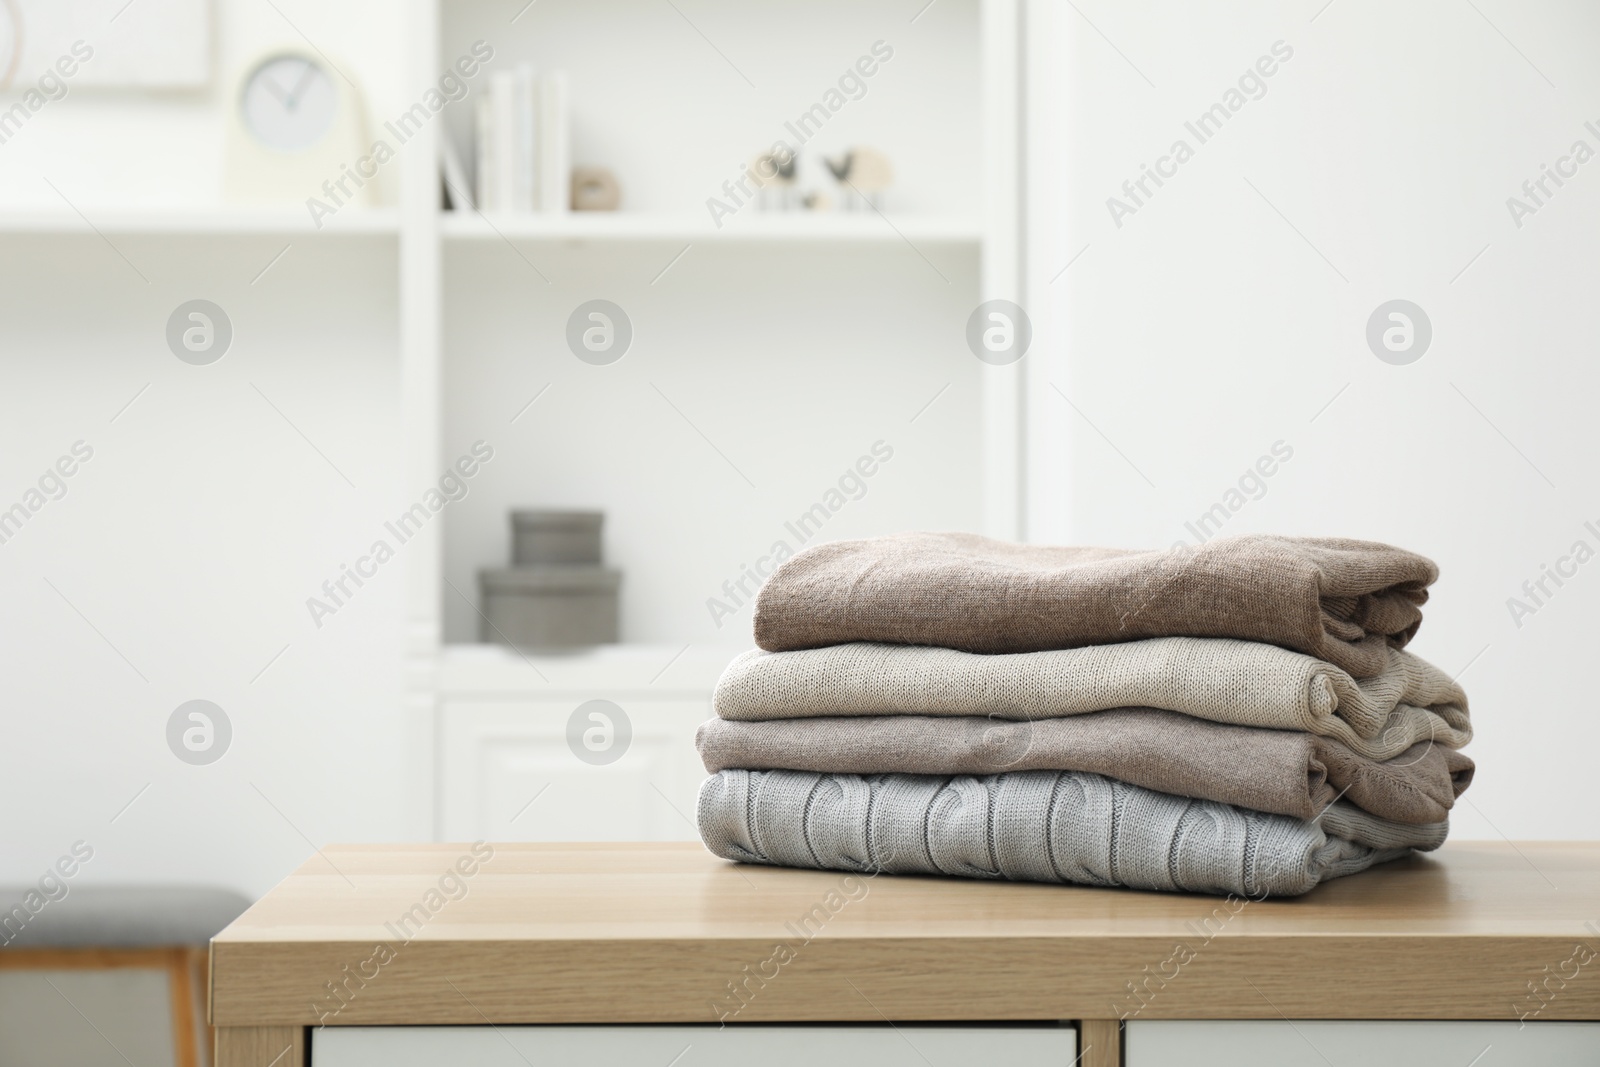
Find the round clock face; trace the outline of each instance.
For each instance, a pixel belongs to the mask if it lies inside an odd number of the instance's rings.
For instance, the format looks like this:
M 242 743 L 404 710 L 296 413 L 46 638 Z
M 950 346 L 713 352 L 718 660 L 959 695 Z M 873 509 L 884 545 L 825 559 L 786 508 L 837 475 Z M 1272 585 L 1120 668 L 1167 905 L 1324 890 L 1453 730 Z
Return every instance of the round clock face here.
M 290 54 L 270 58 L 261 63 L 245 80 L 240 103 L 243 123 L 246 130 L 264 146 L 280 152 L 291 153 L 311 147 L 320 141 L 332 127 L 340 105 L 339 92 L 328 72 L 320 63 L 308 57 Z

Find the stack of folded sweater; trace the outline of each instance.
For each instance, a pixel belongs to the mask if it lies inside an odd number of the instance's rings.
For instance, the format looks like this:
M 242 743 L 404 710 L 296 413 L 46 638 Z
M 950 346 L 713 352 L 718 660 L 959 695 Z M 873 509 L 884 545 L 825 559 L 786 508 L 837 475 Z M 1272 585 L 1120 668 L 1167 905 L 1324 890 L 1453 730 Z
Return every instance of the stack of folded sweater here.
M 1164 551 L 1028 546 L 963 534 L 912 534 L 815 546 L 784 562 L 762 588 L 754 616 L 758 648 L 734 660 L 716 687 L 713 719 L 701 726 L 696 743 L 709 773 L 699 798 L 699 832 L 712 853 L 745 862 L 869 872 L 920 873 L 1266 896 L 1302 894 L 1320 882 L 1444 842 L 1448 811 L 1472 777 L 1473 763 L 1458 750 L 1471 738 L 1466 696 L 1445 673 L 1402 649 L 1416 631 L 1436 568 L 1428 559 L 1389 546 L 1355 540 L 1244 536 Z

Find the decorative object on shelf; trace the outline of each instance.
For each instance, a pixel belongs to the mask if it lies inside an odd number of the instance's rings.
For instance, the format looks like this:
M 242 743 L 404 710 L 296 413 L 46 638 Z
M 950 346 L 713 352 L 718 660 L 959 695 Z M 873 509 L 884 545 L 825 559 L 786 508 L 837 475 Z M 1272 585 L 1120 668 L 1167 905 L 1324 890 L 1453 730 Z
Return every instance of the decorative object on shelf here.
M 893 182 L 893 168 L 885 154 L 871 148 L 855 146 L 837 157 L 813 156 L 819 163 L 801 160 L 798 152 L 775 146 L 774 150 L 756 156 L 747 166 L 745 176 L 756 186 L 758 204 L 763 211 L 787 211 L 828 212 L 839 206 L 846 210 L 858 211 L 881 207 L 883 193 Z
M 618 643 L 618 595 L 621 577 L 619 571 L 601 567 L 566 565 L 484 570 L 479 575 L 483 614 L 482 639 L 489 643 L 507 645 L 523 652 L 583 647 Z
M 865 207 L 882 208 L 882 195 L 893 182 L 893 167 L 886 156 L 872 148 L 854 147 L 837 158 L 823 158 L 828 170 L 839 183 L 841 204 L 848 210 L 860 210 Z
M 531 64 L 523 63 L 508 71 L 496 71 L 490 78 L 487 90 L 477 101 L 475 119 L 476 204 L 481 210 L 500 213 L 566 213 L 570 203 L 570 145 L 566 75 L 560 70 L 538 74 Z
M 265 52 L 244 67 L 232 96 L 237 105 L 229 110 L 224 185 L 227 199 L 240 202 L 306 203 L 309 196 L 326 206 L 330 214 L 350 204 L 365 206 L 373 202 L 369 182 L 388 155 L 365 155 L 365 122 L 360 98 L 354 87 L 321 56 L 294 45 Z
M 573 168 L 571 184 L 571 206 L 573 211 L 617 211 L 621 204 L 621 193 L 620 186 L 614 174 L 604 167 L 581 166 Z
M 602 566 L 601 535 L 603 512 L 559 510 L 516 510 L 512 512 L 512 567 L 478 572 L 482 615 L 481 640 L 526 651 L 572 648 L 618 643 L 620 571 Z
M 795 181 L 798 171 L 798 158 L 796 153 L 786 150 L 781 152 L 769 152 L 759 155 L 751 162 L 748 171 L 759 192 L 758 204 L 761 210 L 790 210 L 794 205 L 794 193 Z
M 134 6 L 123 0 L 0 0 L 0 91 L 12 86 L 15 79 L 31 80 L 50 71 L 62 56 L 73 54 L 73 42 L 87 42 L 94 48 L 94 61 L 86 63 L 72 77 L 73 85 L 119 88 L 198 89 L 212 82 L 212 0 L 142 0 Z

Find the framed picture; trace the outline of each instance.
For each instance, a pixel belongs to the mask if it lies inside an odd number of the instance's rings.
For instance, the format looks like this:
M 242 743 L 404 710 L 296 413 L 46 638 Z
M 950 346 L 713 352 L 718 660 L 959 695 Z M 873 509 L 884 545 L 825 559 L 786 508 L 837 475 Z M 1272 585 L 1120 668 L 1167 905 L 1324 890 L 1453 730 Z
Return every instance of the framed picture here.
M 213 79 L 212 0 L 33 0 L 0 0 L 0 91 L 27 86 L 53 68 L 59 58 L 70 53 L 74 42 L 83 41 L 93 49 L 93 59 L 83 63 L 71 80 L 74 87 L 201 88 Z

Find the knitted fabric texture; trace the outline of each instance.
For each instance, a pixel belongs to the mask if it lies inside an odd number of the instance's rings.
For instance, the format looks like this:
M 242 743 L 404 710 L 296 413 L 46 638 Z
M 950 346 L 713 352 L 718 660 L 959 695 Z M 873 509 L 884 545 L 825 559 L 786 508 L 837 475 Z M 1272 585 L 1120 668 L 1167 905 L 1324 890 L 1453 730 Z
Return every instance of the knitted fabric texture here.
M 708 779 L 700 788 L 698 826 L 708 850 L 730 860 L 795 867 L 1112 886 L 1263 897 L 1299 895 L 1324 882 L 1409 853 L 1406 848 L 1377 849 L 1329 835 L 1314 823 L 1150 791 L 1092 774 L 1041 771 L 983 777 L 817 775 L 803 772 L 726 770 Z
M 1409 848 L 1421 851 L 1432 851 L 1441 846 L 1448 836 L 1448 821 L 1415 825 L 1391 822 L 1380 819 L 1341 800 L 1332 804 L 1313 821 L 1330 837 L 1340 838 L 1377 849 Z
M 1383 544 L 1353 540 L 1254 535 L 1213 540 L 1199 546 L 1150 551 L 1020 545 L 963 533 L 912 533 L 872 539 L 831 542 L 809 548 L 782 563 L 759 591 L 754 620 L 756 642 L 767 651 L 786 651 L 859 641 L 938 646 L 979 653 L 1032 652 L 1166 636 L 1228 637 L 1277 644 L 1325 660 L 1362 679 L 1385 671 L 1388 647 L 1403 647 L 1416 632 L 1437 567 L 1426 558 Z
M 934 647 L 857 643 L 778 653 L 753 650 L 736 658 L 719 678 L 712 703 L 718 716 L 730 720 L 759 720 L 800 717 L 902 714 L 1036 719 L 1135 706 L 1157 707 L 1223 723 L 1310 732 L 1336 738 L 1365 756 L 1387 760 L 1422 739 L 1458 749 L 1472 737 L 1465 692 L 1444 672 L 1408 652 L 1386 648 L 1384 671 L 1361 681 L 1330 663 L 1271 645 L 1231 639 L 1170 637 L 1046 652 L 984 655 Z
M 1122 709 L 1072 717 L 1020 722 L 969 717 L 895 716 L 791 719 L 756 722 L 707 721 L 697 730 L 696 745 L 708 773 L 734 768 L 795 770 L 837 774 L 901 773 L 947 775 L 1047 770 L 1099 773 L 1150 789 L 1306 819 L 1312 818 L 1340 796 L 1379 818 L 1400 823 L 1435 823 L 1445 819 L 1456 798 L 1472 780 L 1473 762 L 1460 752 L 1421 742 L 1388 762 L 1370 760 L 1331 739 L 1305 733 L 1224 725 L 1155 709 Z

